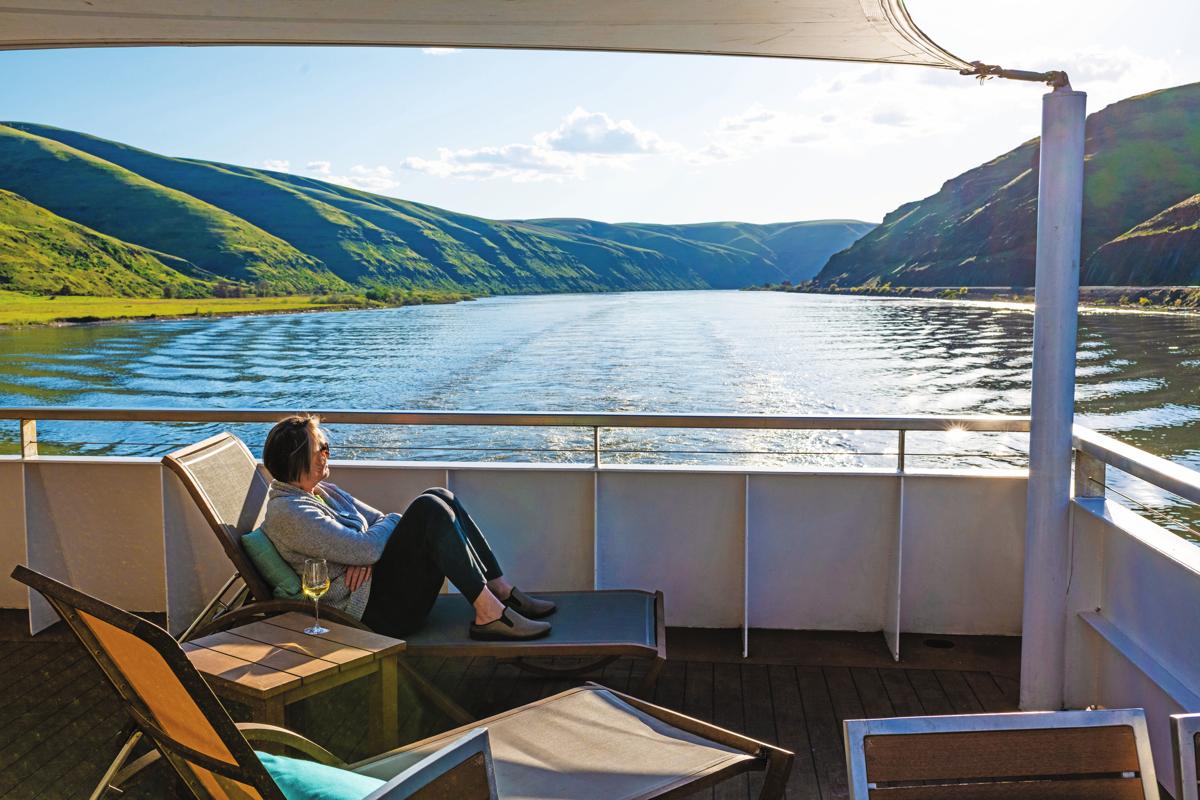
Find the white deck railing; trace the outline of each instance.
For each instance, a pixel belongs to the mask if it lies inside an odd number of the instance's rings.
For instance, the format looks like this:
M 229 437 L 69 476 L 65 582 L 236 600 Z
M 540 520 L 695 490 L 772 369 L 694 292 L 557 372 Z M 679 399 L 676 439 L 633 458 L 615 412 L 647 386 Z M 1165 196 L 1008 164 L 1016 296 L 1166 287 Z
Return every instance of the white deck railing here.
M 429 412 L 331 411 L 321 414 L 329 423 L 382 425 L 556 426 L 590 429 L 595 447 L 591 463 L 335 461 L 335 480 L 379 507 L 400 508 L 429 484 L 446 484 L 464 496 L 520 584 L 552 590 L 626 586 L 665 590 L 669 624 L 708 627 L 882 630 L 896 652 L 899 632 L 1019 635 L 1021 626 L 1026 472 L 1012 469 L 916 470 L 905 464 L 904 434 L 913 431 L 1026 431 L 1029 419 L 1009 417 L 823 417 L 677 414 L 524 414 Z M 180 485 L 154 458 L 37 457 L 36 420 L 269 423 L 286 413 L 280 410 L 50 409 L 0 409 L 0 419 L 22 420 L 24 456 L 0 457 L 0 556 L 7 564 L 23 561 L 127 607 L 164 612 L 177 628 L 228 575 L 228 563 Z M 1120 470 L 1193 502 L 1200 502 L 1200 474 L 1087 429 L 1077 428 L 1067 660 L 1066 695 L 1069 704 L 1146 707 L 1157 753 L 1170 753 L 1166 715 L 1200 709 L 1200 549 L 1105 496 L 1106 470 Z M 894 431 L 897 436 L 893 466 L 879 469 L 605 464 L 601 433 L 610 427 Z M 15 583 L 3 582 L 0 606 L 28 608 L 30 599 Z M 54 617 L 34 600 L 30 615 L 36 628 Z
M 1129 508 L 1106 498 L 1107 469 L 1117 469 L 1193 503 L 1200 503 L 1200 473 L 1078 425 L 1072 434 L 1075 450 L 1075 499 L 1072 505 L 1072 569 L 1068 595 L 1067 655 L 1065 696 L 1068 706 L 1145 707 L 1159 776 L 1164 785 L 1172 786 L 1174 771 L 1168 722 L 1170 714 L 1200 711 L 1200 549 Z

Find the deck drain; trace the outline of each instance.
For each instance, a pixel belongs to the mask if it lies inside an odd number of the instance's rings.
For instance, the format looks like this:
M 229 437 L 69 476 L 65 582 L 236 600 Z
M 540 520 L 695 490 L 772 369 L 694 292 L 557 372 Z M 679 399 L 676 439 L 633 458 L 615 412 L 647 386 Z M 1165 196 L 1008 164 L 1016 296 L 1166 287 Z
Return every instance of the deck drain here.
M 947 639 L 939 638 L 928 638 L 923 641 L 924 646 L 936 649 L 950 649 L 955 646 L 954 642 Z

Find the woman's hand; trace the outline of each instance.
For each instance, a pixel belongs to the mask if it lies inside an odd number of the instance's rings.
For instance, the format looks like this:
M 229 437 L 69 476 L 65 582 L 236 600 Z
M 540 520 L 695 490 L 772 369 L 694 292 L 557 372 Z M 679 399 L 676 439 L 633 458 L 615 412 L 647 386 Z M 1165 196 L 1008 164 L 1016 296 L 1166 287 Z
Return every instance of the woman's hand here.
M 348 566 L 344 576 L 345 583 L 350 592 L 354 592 L 366 581 L 371 577 L 372 568 L 369 564 L 365 566 Z

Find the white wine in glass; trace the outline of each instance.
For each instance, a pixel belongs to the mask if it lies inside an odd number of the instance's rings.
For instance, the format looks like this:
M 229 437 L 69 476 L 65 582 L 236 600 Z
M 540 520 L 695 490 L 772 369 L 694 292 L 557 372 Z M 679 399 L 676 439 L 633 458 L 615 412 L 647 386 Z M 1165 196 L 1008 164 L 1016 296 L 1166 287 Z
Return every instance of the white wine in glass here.
M 324 558 L 305 559 L 302 580 L 302 591 L 305 596 L 311 598 L 314 603 L 314 625 L 304 630 L 306 634 L 315 635 L 328 633 L 329 629 L 320 625 L 319 618 L 319 599 L 330 589 L 330 582 L 327 562 Z

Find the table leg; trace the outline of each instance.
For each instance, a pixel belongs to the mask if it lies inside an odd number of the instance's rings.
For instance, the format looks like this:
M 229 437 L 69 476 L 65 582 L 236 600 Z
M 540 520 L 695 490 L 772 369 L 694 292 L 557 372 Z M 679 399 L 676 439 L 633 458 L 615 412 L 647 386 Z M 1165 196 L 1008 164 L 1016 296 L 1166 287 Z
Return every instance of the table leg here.
M 373 692 L 376 698 L 375 709 L 371 715 L 370 732 L 371 743 L 376 752 L 382 752 L 399 746 L 398 713 L 398 688 L 397 655 L 381 659 L 378 669 L 371 677 Z
M 285 719 L 285 702 L 283 696 L 274 698 L 250 704 L 250 716 L 252 722 L 268 724 L 286 728 Z M 259 743 L 254 746 L 258 749 L 278 755 L 294 755 L 294 753 L 288 753 L 287 748 L 281 745 L 264 743 Z

